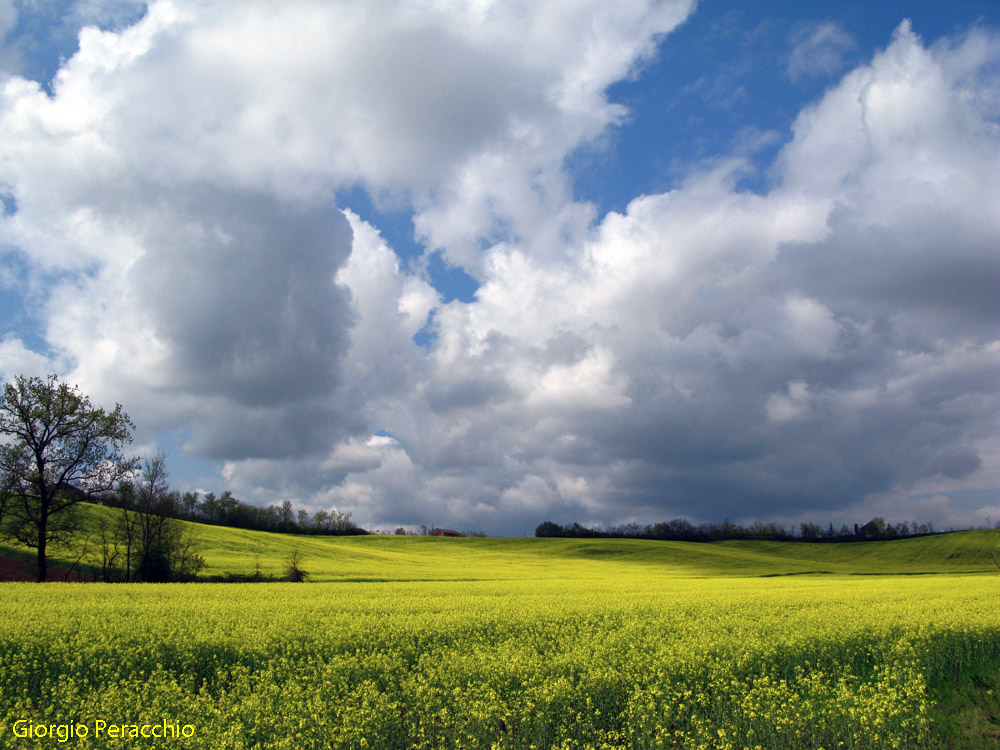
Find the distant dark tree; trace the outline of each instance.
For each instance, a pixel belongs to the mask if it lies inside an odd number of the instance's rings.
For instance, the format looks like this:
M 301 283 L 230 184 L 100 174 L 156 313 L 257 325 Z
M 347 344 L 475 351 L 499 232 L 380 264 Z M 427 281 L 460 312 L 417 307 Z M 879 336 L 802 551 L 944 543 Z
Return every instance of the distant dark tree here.
M 320 510 L 313 517 L 312 529 L 315 534 L 331 534 L 335 535 L 365 533 L 362 529 L 358 528 L 351 519 L 351 513 L 342 513 L 334 508 L 333 510 Z
M 200 500 L 198 492 L 185 492 L 182 497 L 181 503 L 185 517 L 191 520 L 197 518 L 200 510 Z
M 222 492 L 217 501 L 218 507 L 217 511 L 218 521 L 221 524 L 235 526 L 240 525 L 240 517 L 239 510 L 240 502 L 233 495 L 231 491 L 227 490 Z
M 574 523 L 568 527 L 565 527 L 566 535 L 575 538 L 598 538 L 602 536 L 602 533 L 599 528 L 595 527 L 588 528 L 578 523 Z
M 746 531 L 745 538 L 751 539 L 770 540 L 788 540 L 793 537 L 788 531 L 778 524 L 773 522 L 765 523 L 755 522 Z
M 823 536 L 823 528 L 816 523 L 804 522 L 800 524 L 800 537 L 804 540 L 809 541 L 813 541 Z
M 640 538 L 648 535 L 646 528 L 638 523 L 633 521 L 622 525 L 616 530 L 616 535 L 625 538 Z
M 280 504 L 279 515 L 280 519 L 279 523 L 281 531 L 294 531 L 296 523 L 294 510 L 291 501 L 285 500 Z
M 658 522 L 653 524 L 649 528 L 649 537 L 652 539 L 661 540 L 665 540 L 670 538 L 668 525 L 664 522 Z
M 13 532 L 19 541 L 37 550 L 38 581 L 47 579 L 47 546 L 73 531 L 74 523 L 64 523 L 72 518 L 74 506 L 94 493 L 106 492 L 136 469 L 139 460 L 122 454 L 123 447 L 131 442 L 134 425 L 118 403 L 111 412 L 93 406 L 77 387 L 60 381 L 56 375 L 44 379 L 19 376 L 4 384 L 0 410 L 0 436 L 7 438 L 0 443 L 0 484 L 8 489 L 12 500 Z
M 695 527 L 687 519 L 681 518 L 675 518 L 666 523 L 670 531 L 670 538 L 678 540 L 687 541 L 693 540 L 695 535 Z
M 395 529 L 394 534 L 397 535 L 406 535 L 406 529 L 402 527 L 399 527 Z
M 549 520 L 540 524 L 536 527 L 535 534 L 536 537 L 555 537 L 564 536 L 564 531 L 562 526 Z
M 868 537 L 881 538 L 885 536 L 886 532 L 886 520 L 882 517 L 874 517 L 861 529 L 862 535 Z
M 215 524 L 220 522 L 219 504 L 216 495 L 212 492 L 207 492 L 204 497 L 201 504 L 201 511 L 205 521 Z

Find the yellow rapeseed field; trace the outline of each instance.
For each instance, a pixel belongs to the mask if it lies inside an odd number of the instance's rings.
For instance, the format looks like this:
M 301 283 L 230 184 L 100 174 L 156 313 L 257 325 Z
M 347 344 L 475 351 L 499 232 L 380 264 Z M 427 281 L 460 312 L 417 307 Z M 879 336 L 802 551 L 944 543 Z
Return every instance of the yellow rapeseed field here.
M 1000 658 L 1000 579 L 994 576 L 940 575 L 887 577 L 675 578 L 660 576 L 620 578 L 286 584 L 1 584 L 0 593 L 0 743 L 3 747 L 284 748 L 822 748 L 918 748 L 936 745 L 928 685 Z

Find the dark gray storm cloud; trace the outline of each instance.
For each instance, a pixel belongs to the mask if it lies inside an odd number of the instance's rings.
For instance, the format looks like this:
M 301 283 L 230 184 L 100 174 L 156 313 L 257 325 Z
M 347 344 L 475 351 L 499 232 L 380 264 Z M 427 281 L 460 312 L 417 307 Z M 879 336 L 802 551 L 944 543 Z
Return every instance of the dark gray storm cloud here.
M 330 393 L 336 385 L 354 316 L 349 289 L 336 282 L 336 275 L 351 253 L 351 231 L 345 216 L 333 207 L 306 208 L 259 193 L 222 191 L 208 187 L 166 197 L 145 222 L 140 236 L 144 252 L 127 275 L 143 310 L 168 353 L 164 365 L 172 370 L 170 380 L 179 389 L 224 396 L 236 403 L 252 407 L 294 403 Z

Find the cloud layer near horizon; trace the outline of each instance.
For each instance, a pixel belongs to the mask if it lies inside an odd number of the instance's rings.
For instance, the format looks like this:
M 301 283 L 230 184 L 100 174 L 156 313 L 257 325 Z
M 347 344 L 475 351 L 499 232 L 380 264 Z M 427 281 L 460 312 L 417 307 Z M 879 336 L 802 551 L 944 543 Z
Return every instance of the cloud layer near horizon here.
M 576 149 L 597 142 L 628 115 L 604 91 L 632 72 L 693 9 L 693 3 L 404 4 L 363 2 L 199 3 L 154 2 L 140 22 L 114 33 L 85 28 L 48 94 L 34 81 L 9 75 L 0 98 L 0 186 L 12 207 L 0 221 L 8 271 L 39 306 L 45 351 L 9 333 L 0 344 L 1 373 L 59 371 L 99 401 L 123 402 L 147 442 L 162 433 L 185 433 L 190 454 L 222 462 L 226 487 L 256 503 L 293 499 L 313 508 L 337 506 L 369 526 L 430 523 L 518 534 L 546 518 L 610 523 L 634 518 L 834 518 L 857 511 L 950 518 L 935 492 L 998 488 L 997 374 L 1000 363 L 1000 38 L 980 29 L 927 48 L 905 22 L 870 63 L 849 72 L 795 119 L 764 194 L 738 189 L 748 162 L 724 155 L 693 170 L 671 193 L 637 196 L 624 212 L 599 216 L 594 206 L 575 200 L 566 160 Z M 335 196 L 357 186 L 380 200 L 411 207 L 419 241 L 472 274 L 481 285 L 473 302 L 444 302 L 420 270 L 403 265 L 381 235 Z M 425 348 L 412 340 L 421 329 L 435 334 Z

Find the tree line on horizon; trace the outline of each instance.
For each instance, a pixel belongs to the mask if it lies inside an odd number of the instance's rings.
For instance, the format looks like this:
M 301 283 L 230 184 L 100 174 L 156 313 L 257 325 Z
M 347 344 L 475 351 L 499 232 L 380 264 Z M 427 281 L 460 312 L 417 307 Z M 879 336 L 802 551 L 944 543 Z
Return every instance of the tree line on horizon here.
M 683 518 L 650 524 L 629 523 L 605 528 L 597 526 L 588 527 L 576 522 L 564 525 L 549 521 L 539 524 L 535 531 L 535 537 L 592 538 L 620 538 L 668 541 L 708 542 L 727 540 L 750 540 L 828 542 L 872 541 L 923 536 L 939 533 L 930 521 L 923 524 L 904 522 L 893 524 L 880 517 L 875 517 L 861 527 L 856 523 L 849 527 L 845 524 L 837 530 L 831 522 L 827 527 L 811 522 L 801 522 L 798 527 L 770 522 L 766 523 L 756 522 L 746 526 L 730 522 L 694 524 Z
M 295 510 L 290 500 L 264 507 L 255 506 L 240 500 L 227 490 L 218 495 L 212 492 L 200 493 L 171 490 L 165 493 L 162 499 L 159 512 L 168 517 L 200 523 L 259 531 L 296 534 L 339 536 L 369 534 L 370 532 L 354 523 L 349 512 L 321 510 L 311 515 L 304 509 Z M 112 491 L 88 498 L 93 502 L 109 507 L 132 508 L 138 496 L 137 487 L 133 481 L 125 480 Z

